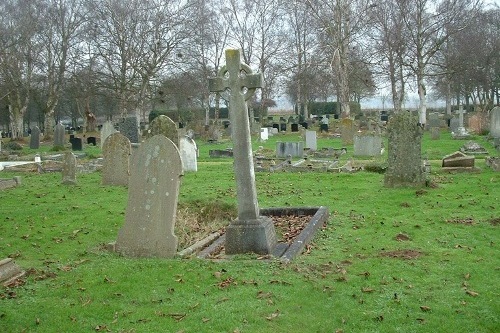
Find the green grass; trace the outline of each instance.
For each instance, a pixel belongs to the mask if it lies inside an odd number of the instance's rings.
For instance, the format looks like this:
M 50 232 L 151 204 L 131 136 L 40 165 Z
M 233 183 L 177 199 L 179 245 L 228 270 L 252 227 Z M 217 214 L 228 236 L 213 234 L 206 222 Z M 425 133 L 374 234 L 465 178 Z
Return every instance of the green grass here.
M 420 189 L 409 188 L 393 189 L 383 187 L 383 174 L 363 172 L 351 174 L 321 173 L 256 173 L 260 207 L 328 205 L 331 214 L 328 225 L 317 234 L 309 251 L 287 265 L 274 261 L 252 260 L 253 256 L 242 255 L 230 261 L 214 262 L 195 259 L 129 259 L 105 251 L 103 245 L 114 240 L 124 220 L 127 191 L 122 187 L 103 187 L 99 173 L 78 175 L 78 186 L 62 186 L 60 174 L 0 173 L 2 179 L 21 174 L 23 186 L 0 192 L 0 258 L 15 257 L 18 264 L 29 272 L 24 285 L 0 290 L 0 332 L 291 332 L 496 332 L 500 330 L 499 277 L 500 262 L 498 251 L 500 240 L 498 229 L 500 194 L 500 175 L 486 167 L 482 158 L 475 160 L 483 172 L 476 174 L 448 174 L 440 172 L 440 157 L 459 149 L 464 142 L 453 140 L 444 132 L 439 141 L 431 141 L 426 134 L 421 150 L 432 160 L 432 180 L 436 187 Z M 194 211 L 211 202 L 230 207 L 236 203 L 232 159 L 209 159 L 208 149 L 223 149 L 231 144 L 200 144 L 198 173 L 187 173 L 182 180 L 179 204 Z M 421 255 L 413 259 L 387 257 L 381 254 L 400 250 L 416 250 Z M 297 135 L 275 137 L 265 143 L 253 143 L 272 149 L 278 140 L 294 140 Z M 318 146 L 342 147 L 341 140 L 321 137 Z M 494 157 L 499 154 L 480 136 L 478 140 Z M 409 241 L 396 241 L 397 234 L 408 235 Z

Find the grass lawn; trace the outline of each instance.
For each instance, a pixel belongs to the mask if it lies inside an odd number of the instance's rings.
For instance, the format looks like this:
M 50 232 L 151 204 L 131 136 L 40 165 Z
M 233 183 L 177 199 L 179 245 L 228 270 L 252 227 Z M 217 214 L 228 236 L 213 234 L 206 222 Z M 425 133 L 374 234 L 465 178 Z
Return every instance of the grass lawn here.
M 500 221 L 500 174 L 486 167 L 482 157 L 476 158 L 476 166 L 482 169 L 481 173 L 441 173 L 440 158 L 460 148 L 465 142 L 451 139 L 448 133 L 442 133 L 440 141 L 431 141 L 426 132 L 422 145 L 422 154 L 431 161 L 431 188 L 383 188 L 383 175 L 369 172 L 348 173 L 256 173 L 256 180 L 260 207 L 305 206 L 328 206 L 330 213 L 329 224 L 317 234 L 308 250 L 291 263 L 255 260 L 253 255 L 240 255 L 229 261 L 208 261 L 197 259 L 130 259 L 105 251 L 104 244 L 116 240 L 118 230 L 123 225 L 127 193 L 127 188 L 102 186 L 100 173 L 79 174 L 77 186 L 62 186 L 60 174 L 0 172 L 1 179 L 22 175 L 22 186 L 0 192 L 0 258 L 12 257 L 29 274 L 18 286 L 0 289 L 0 332 L 357 332 L 500 332 L 500 266 L 498 225 Z M 182 178 L 179 206 L 188 211 L 202 212 L 208 226 L 215 215 L 213 206 L 230 213 L 237 203 L 231 159 L 210 159 L 208 150 L 229 148 L 231 143 L 211 144 L 199 142 L 200 155 L 197 173 L 188 173 Z M 254 142 L 254 147 L 274 149 L 276 141 L 295 141 L 300 139 L 298 135 L 275 136 L 265 143 Z M 318 147 L 342 147 L 340 140 L 319 136 Z M 499 156 L 483 137 L 476 137 L 476 141 L 489 150 L 491 156 Z M 341 165 L 351 157 L 352 146 L 347 146 L 349 154 L 341 156 Z M 100 156 L 99 148 L 89 148 L 91 156 Z M 383 163 L 387 152 L 373 161 Z

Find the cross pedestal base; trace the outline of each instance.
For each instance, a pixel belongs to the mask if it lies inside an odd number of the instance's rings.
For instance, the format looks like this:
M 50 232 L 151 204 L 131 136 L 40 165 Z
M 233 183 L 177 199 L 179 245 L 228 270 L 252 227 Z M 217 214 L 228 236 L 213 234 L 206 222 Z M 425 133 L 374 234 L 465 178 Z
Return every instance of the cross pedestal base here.
M 237 220 L 232 223 L 226 229 L 225 254 L 240 254 L 253 252 L 259 254 L 271 254 L 277 242 L 273 221 L 269 217 L 260 216 L 259 219 L 246 221 Z

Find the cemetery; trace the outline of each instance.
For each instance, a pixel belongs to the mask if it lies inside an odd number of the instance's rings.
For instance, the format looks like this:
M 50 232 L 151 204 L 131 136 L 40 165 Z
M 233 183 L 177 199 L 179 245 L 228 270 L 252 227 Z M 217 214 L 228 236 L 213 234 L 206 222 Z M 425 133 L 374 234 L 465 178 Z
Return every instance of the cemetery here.
M 256 133 L 245 141 L 246 172 L 253 174 L 254 193 L 243 195 L 258 198 L 241 202 L 235 181 L 252 183 L 252 179 L 235 180 L 235 153 L 213 157 L 211 151 L 241 151 L 229 136 L 216 142 L 195 137 L 196 151 L 188 154 L 197 156 L 196 167 L 187 170 L 179 147 L 185 139 L 157 124 L 134 145 L 121 131 L 111 130 L 90 133 L 98 143 L 83 141 L 81 150 L 74 150 L 68 134 L 57 138 L 58 142 L 41 140 L 37 146 L 31 139 L 20 143 L 22 150 L 7 150 L 3 141 L 1 183 L 10 184 L 0 188 L 1 212 L 0 274 L 3 286 L 0 290 L 0 323 L 9 329 L 48 332 L 57 326 L 66 331 L 145 331 L 155 330 L 192 331 L 281 331 L 302 325 L 308 330 L 389 330 L 396 325 L 409 330 L 440 330 L 443 316 L 452 317 L 457 330 L 469 326 L 488 332 L 498 325 L 495 291 L 488 287 L 499 264 L 496 254 L 499 197 L 498 153 L 488 136 L 473 135 L 469 141 L 456 140 L 450 131 L 442 130 L 437 141 L 430 130 L 422 131 L 422 155 L 427 162 L 423 186 L 386 187 L 383 173 L 371 172 L 373 165 L 387 164 L 389 131 L 347 144 L 332 132 L 321 134 L 320 123 L 306 130 L 318 132 L 314 145 L 304 136 L 290 130 L 261 141 Z M 318 319 L 305 323 L 295 315 L 296 311 Z M 250 235 L 257 240 L 247 243 L 239 237 Z M 227 248 L 227 237 L 236 237 L 236 243 Z M 331 311 L 341 313 L 340 319 L 331 320 Z M 263 169 L 262 164 L 272 161 L 273 165 Z
M 280 1 L 71 1 L 38 2 L 28 6 L 22 1 L 1 2 L 0 97 L 0 332 L 396 332 L 500 332 L 498 295 L 500 200 L 500 99 L 497 80 L 498 8 L 488 2 L 454 1 L 441 3 L 392 1 L 295 1 L 292 6 Z

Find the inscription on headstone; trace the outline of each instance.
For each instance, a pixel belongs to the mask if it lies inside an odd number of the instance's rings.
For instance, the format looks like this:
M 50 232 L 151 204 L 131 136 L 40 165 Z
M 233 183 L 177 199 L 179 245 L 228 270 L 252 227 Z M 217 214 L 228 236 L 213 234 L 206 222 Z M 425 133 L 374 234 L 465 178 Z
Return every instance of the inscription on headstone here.
M 186 136 L 180 139 L 180 150 L 181 158 L 183 166 L 183 170 L 186 172 L 197 172 L 197 157 L 198 151 L 197 146 L 194 140 L 188 136 Z

